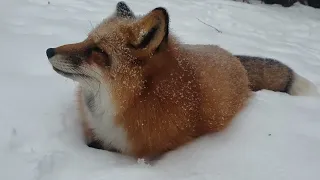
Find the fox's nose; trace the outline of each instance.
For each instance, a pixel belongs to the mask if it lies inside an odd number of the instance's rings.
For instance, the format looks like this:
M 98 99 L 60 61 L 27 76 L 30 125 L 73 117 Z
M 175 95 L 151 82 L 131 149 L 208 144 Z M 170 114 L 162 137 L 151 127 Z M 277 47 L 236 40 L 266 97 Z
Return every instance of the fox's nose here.
M 55 55 L 55 49 L 53 48 L 49 48 L 46 50 L 46 54 L 49 59 Z

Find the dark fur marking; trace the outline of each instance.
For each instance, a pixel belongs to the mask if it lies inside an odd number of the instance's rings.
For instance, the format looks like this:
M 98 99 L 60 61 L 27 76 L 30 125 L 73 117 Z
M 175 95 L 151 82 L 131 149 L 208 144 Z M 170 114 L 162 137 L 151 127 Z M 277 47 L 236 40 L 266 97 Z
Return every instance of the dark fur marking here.
M 88 148 L 89 147 L 96 149 L 100 149 L 103 150 L 104 149 L 102 144 L 100 144 L 102 143 L 96 140 L 93 141 L 88 144 Z
M 72 65 L 76 67 L 82 64 L 83 60 L 83 57 L 79 55 L 77 56 L 70 56 L 67 58 L 71 61 Z
M 162 7 L 157 7 L 159 8 L 155 8 L 154 10 L 158 10 L 162 11 L 163 15 L 164 13 L 165 19 L 165 35 L 163 39 L 163 41 L 168 42 L 169 28 L 169 24 L 170 18 L 169 20 L 169 15 L 166 9 Z
M 289 75 L 287 84 L 284 90 L 286 93 L 289 93 L 290 89 L 291 90 L 293 82 L 294 82 L 294 76 L 293 78 L 294 74 L 293 71 L 290 67 L 289 70 Z
M 133 12 L 125 2 L 121 1 L 117 3 L 116 9 L 116 13 L 117 17 L 128 18 L 135 18 L 135 16 Z
M 269 67 L 274 66 L 282 66 L 287 68 L 289 72 L 289 74 L 288 78 L 287 83 L 284 89 L 279 92 L 288 93 L 289 93 L 290 90 L 292 86 L 294 80 L 293 75 L 293 71 L 291 68 L 279 61 L 271 58 L 267 58 L 254 56 L 240 55 L 233 55 L 238 58 L 243 65 L 246 61 L 261 61 L 263 62 L 265 66 Z M 248 67 L 244 66 L 247 71 L 249 71 Z
M 88 108 L 90 112 L 94 112 L 95 108 L 95 101 L 94 94 L 90 93 L 89 95 L 85 95 L 85 100 L 84 100 L 86 105 L 87 105 Z
M 120 151 L 114 148 L 105 148 L 102 143 L 103 142 L 101 142 L 98 140 L 94 140 L 88 144 L 87 145 L 88 147 L 96 149 L 110 151 L 108 152 L 120 153 Z
M 154 10 L 158 10 L 162 11 L 163 14 L 164 12 L 165 18 L 165 34 L 159 46 L 156 48 L 155 53 L 158 53 L 159 52 L 161 48 L 164 43 L 166 44 L 168 43 L 169 29 L 169 21 L 170 21 L 168 13 L 166 9 L 161 7 L 159 7 Z

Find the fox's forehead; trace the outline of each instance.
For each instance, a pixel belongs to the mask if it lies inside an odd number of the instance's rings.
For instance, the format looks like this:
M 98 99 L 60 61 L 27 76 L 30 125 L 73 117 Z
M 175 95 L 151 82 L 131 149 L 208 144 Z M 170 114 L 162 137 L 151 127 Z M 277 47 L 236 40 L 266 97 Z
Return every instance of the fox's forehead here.
M 110 18 L 104 20 L 89 33 L 89 37 L 96 43 L 99 43 L 104 40 L 119 40 L 117 41 L 126 40 L 124 39 L 125 35 L 125 32 L 129 29 L 130 25 L 134 20 L 130 19 L 126 19 L 114 17 L 110 17 Z

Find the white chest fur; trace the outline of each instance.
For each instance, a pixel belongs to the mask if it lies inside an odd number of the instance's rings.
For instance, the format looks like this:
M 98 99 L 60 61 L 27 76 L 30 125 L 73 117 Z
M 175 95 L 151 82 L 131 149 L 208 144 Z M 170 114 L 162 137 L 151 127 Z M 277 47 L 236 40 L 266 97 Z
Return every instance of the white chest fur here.
M 90 128 L 92 128 L 95 135 L 103 144 L 104 148 L 113 148 L 118 150 L 122 152 L 125 152 L 129 150 L 129 144 L 127 140 L 127 134 L 124 129 L 115 123 L 114 117 L 115 113 L 115 109 L 113 104 L 111 100 L 109 92 L 107 91 L 107 87 L 100 87 L 98 92 L 93 92 L 86 88 L 83 88 L 82 95 L 85 107 L 85 114 L 89 115 L 87 116 L 88 123 Z

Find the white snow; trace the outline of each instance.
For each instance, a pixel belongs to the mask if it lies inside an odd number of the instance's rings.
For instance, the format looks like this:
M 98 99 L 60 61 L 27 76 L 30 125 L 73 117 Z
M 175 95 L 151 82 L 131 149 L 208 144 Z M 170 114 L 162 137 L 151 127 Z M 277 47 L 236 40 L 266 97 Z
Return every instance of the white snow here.
M 76 112 L 74 100 L 75 83 L 55 73 L 50 66 L 45 54 L 46 48 L 83 40 L 92 27 L 115 10 L 117 0 L 50 0 L 50 4 L 43 0 L 10 0 L 0 2 L 0 43 L 1 55 L 0 78 L 1 86 L 0 131 L 0 180 L 55 180 L 160 179 L 181 179 L 196 180 L 200 179 L 229 180 L 320 180 L 320 98 L 304 97 L 295 97 L 268 91 L 258 92 L 244 111 L 235 118 L 230 128 L 223 132 L 206 136 L 186 146 L 169 153 L 153 164 L 146 164 L 118 154 L 89 148 L 84 144 Z M 320 86 L 320 10 L 298 4 L 286 9 L 278 5 L 267 5 L 251 0 L 252 5 L 232 0 L 128 0 L 127 3 L 136 14 L 144 14 L 158 6 L 163 6 L 168 9 L 171 19 L 171 31 L 179 36 L 181 41 L 194 44 L 201 43 L 217 44 L 237 54 L 259 55 L 276 58 L 292 67 L 296 72 Z M 197 18 L 219 29 L 223 33 L 218 33 L 212 28 L 200 22 Z

